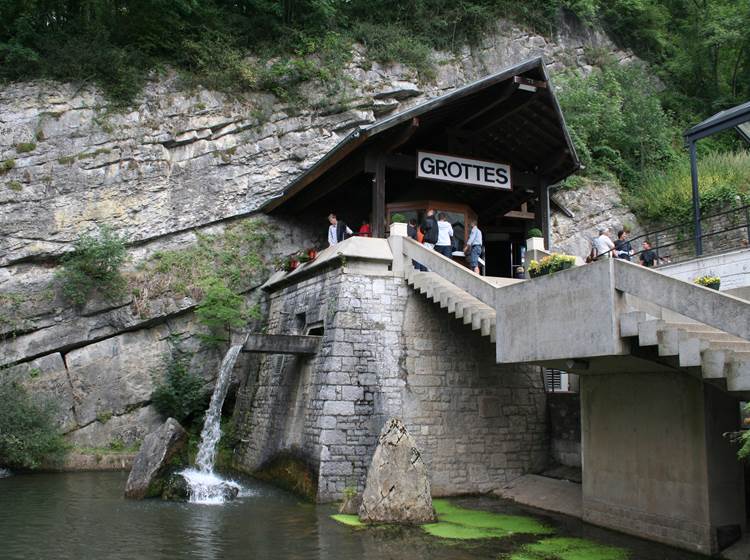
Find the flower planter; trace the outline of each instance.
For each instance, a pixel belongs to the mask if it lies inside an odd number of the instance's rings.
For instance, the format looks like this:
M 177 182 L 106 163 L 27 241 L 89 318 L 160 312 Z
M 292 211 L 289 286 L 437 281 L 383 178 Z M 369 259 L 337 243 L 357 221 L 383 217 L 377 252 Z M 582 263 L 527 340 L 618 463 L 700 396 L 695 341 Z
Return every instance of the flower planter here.
M 545 251 L 544 238 L 540 237 L 532 237 L 526 240 L 526 246 L 528 251 Z
M 707 275 L 695 279 L 694 282 L 696 284 L 708 288 L 713 289 L 718 291 L 720 288 L 721 281 L 719 277 Z
M 408 223 L 392 223 L 390 226 L 390 235 L 394 236 L 398 236 L 407 237 L 407 229 Z

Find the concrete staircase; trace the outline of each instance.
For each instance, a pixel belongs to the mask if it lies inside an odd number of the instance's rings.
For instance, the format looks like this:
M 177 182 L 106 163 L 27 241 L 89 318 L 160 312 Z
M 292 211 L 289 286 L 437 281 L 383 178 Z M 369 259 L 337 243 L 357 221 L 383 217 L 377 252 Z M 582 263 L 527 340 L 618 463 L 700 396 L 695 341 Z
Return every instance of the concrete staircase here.
M 423 272 L 411 269 L 405 272 L 407 283 L 412 286 L 418 292 L 425 295 L 428 300 L 432 300 L 467 325 L 471 325 L 472 330 L 480 332 L 481 336 L 488 336 L 493 344 L 496 340 L 496 313 L 494 309 L 434 272 Z
M 675 322 L 659 319 L 640 311 L 631 311 L 620 314 L 619 324 L 621 337 L 631 339 L 631 353 L 642 353 L 673 367 L 685 368 L 705 380 L 719 385 L 731 392 L 750 392 L 750 342 L 701 323 Z

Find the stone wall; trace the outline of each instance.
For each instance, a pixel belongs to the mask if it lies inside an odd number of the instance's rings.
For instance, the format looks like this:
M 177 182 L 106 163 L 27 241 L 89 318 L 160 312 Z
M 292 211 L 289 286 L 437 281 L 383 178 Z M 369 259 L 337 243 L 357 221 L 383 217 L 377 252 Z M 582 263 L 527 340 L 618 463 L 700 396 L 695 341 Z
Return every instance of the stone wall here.
M 272 293 L 270 332 L 300 332 L 322 322 L 325 330 L 320 352 L 309 362 L 275 356 L 266 356 L 256 378 L 248 380 L 239 393 L 237 414 L 242 444 L 236 455 L 238 466 L 251 472 L 284 451 L 296 454 L 318 468 L 318 500 L 327 501 L 340 498 L 346 486 L 362 489 L 380 429 L 389 416 L 401 417 L 417 441 L 430 472 L 433 494 L 440 495 L 489 491 L 508 480 L 545 466 L 548 449 L 544 387 L 539 367 L 498 367 L 494 362 L 494 345 L 409 289 L 401 277 L 347 273 L 340 267 Z

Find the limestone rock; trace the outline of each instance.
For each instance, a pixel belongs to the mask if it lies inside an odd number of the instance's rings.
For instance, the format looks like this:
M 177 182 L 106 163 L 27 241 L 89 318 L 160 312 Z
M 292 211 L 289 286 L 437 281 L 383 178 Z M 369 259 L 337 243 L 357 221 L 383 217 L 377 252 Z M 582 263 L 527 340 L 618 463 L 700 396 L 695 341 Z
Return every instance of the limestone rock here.
M 351 496 L 346 496 L 338 509 L 340 514 L 354 515 L 358 514 L 362 504 L 362 496 L 359 494 Z
M 141 499 L 160 494 L 161 480 L 172 459 L 185 448 L 187 440 L 187 434 L 180 424 L 174 418 L 169 418 L 157 430 L 146 437 L 135 460 L 126 484 L 125 497 L 133 499 Z
M 381 432 L 368 474 L 359 514 L 360 519 L 364 522 L 419 524 L 434 522 L 437 518 L 432 505 L 429 480 L 426 467 L 414 440 L 400 419 L 391 418 L 386 423 Z
M 187 481 L 180 473 L 172 473 L 167 479 L 164 486 L 164 489 L 161 495 L 162 499 L 172 501 L 186 501 L 189 499 L 190 489 Z

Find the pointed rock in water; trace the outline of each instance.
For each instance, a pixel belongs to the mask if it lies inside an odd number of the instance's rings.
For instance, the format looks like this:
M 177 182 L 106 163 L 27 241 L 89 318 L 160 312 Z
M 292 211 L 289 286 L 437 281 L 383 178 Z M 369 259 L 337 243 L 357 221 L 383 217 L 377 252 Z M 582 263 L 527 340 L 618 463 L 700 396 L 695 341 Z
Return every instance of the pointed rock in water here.
M 432 503 L 427 470 L 414 440 L 400 419 L 391 418 L 386 423 L 379 437 L 379 441 L 368 472 L 366 486 L 359 511 L 359 518 L 364 522 L 412 524 L 421 524 L 435 522 L 436 516 Z
M 357 515 L 360 509 L 362 502 L 362 496 L 358 494 L 351 496 L 346 497 L 342 503 L 339 508 L 339 514 L 353 515 Z
M 187 434 L 180 424 L 174 418 L 169 418 L 158 429 L 146 436 L 138 454 L 135 459 L 125 489 L 125 498 L 140 499 L 161 495 L 163 483 L 162 479 L 166 474 L 174 457 L 185 449 L 187 438 Z

